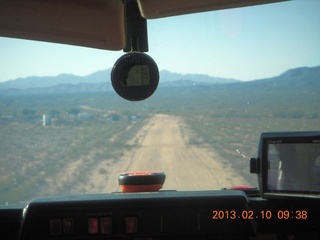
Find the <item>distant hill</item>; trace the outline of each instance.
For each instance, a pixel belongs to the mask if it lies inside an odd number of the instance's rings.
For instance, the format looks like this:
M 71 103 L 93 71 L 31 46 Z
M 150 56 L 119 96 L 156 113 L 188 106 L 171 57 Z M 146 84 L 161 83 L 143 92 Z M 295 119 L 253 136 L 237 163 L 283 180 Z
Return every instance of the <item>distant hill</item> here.
M 109 84 L 110 82 L 111 69 L 105 69 L 107 70 L 98 71 L 89 75 L 82 77 L 70 74 L 63 74 L 56 76 L 45 76 L 43 77 L 33 76 L 25 78 L 20 78 L 0 83 L 0 90 L 9 89 L 25 89 L 46 88 L 56 86 L 62 84 L 70 84 L 79 85 L 79 87 L 83 86 L 84 82 L 86 84 Z M 160 72 L 160 83 L 166 83 L 176 81 L 193 81 L 207 83 L 225 83 L 236 82 L 240 80 L 220 78 L 214 77 L 208 75 L 200 74 L 184 74 L 174 73 L 164 70 Z
M 281 76 L 277 77 L 283 81 L 292 81 L 297 80 L 308 81 L 313 80 L 311 81 L 318 79 L 319 81 L 320 71 L 320 66 L 316 66 L 318 67 L 303 67 L 292 69 L 289 70 L 280 75 Z
M 160 83 L 164 84 L 168 82 L 187 81 L 191 81 L 201 83 L 212 83 L 216 84 L 217 83 L 221 84 L 228 83 L 236 82 L 240 82 L 240 80 L 225 78 L 215 77 L 204 74 L 186 74 L 174 73 L 166 70 L 162 70 L 161 72 L 160 70 Z
M 106 69 L 108 70 L 98 71 L 94 73 L 83 77 L 70 74 L 63 74 L 56 76 L 46 76 L 42 77 L 34 76 L 24 78 L 20 78 L 0 83 L 0 89 L 8 89 L 12 88 L 17 89 L 42 88 L 50 87 L 62 84 L 73 84 L 75 85 L 85 83 L 101 83 L 109 80 L 110 78 L 111 69 Z
M 248 82 L 251 85 L 261 84 L 262 82 L 266 85 L 272 84 L 273 85 L 279 85 L 284 86 L 290 84 L 291 86 L 298 87 L 299 85 L 308 86 L 313 88 L 317 86 L 318 88 L 320 85 L 320 66 L 315 66 L 317 67 L 302 67 L 288 70 L 278 76 L 270 78 L 257 80 Z
M 223 87 L 226 83 L 230 89 L 235 88 L 240 89 L 242 88 L 247 90 L 259 88 L 261 90 L 269 91 L 276 87 L 292 88 L 296 89 L 307 88 L 313 91 L 320 91 L 320 66 L 315 67 L 302 67 L 288 70 L 278 76 L 270 78 L 256 80 L 245 82 L 233 79 L 220 78 L 202 74 L 184 74 L 174 73 L 164 70 L 160 72 L 160 83 L 159 87 L 179 87 L 215 85 Z M 84 92 L 102 92 L 113 91 L 110 80 L 111 69 L 99 71 L 83 77 L 69 74 L 63 74 L 52 77 L 36 77 L 18 78 L 18 79 L 0 83 L 0 94 L 9 95 L 26 93 L 31 94 L 44 93 L 42 94 L 57 93 Z

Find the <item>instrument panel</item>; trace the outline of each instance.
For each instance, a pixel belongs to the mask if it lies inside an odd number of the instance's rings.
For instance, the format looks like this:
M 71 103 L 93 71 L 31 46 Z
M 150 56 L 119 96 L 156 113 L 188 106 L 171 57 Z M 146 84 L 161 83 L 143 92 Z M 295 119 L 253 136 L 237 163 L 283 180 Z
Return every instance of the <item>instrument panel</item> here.
M 263 199 L 256 195 L 247 195 L 244 191 L 234 190 L 219 190 L 215 191 L 168 191 L 133 193 L 115 193 L 95 195 L 84 195 L 35 199 L 24 209 L 23 220 L 20 235 L 20 240 L 71 239 L 169 239 L 277 239 L 288 239 L 287 237 L 293 235 L 303 239 L 307 236 L 317 240 L 320 236 L 318 227 L 320 223 L 318 201 L 310 199 L 304 202 L 288 200 L 283 201 Z

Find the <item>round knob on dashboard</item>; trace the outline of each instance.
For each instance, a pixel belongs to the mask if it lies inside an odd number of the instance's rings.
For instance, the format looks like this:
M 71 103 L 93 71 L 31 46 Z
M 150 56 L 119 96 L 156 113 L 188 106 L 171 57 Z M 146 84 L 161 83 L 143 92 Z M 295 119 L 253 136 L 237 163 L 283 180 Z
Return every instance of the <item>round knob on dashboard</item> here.
M 164 183 L 166 175 L 162 172 L 150 171 L 143 171 L 141 172 L 125 172 L 120 174 L 118 178 L 119 185 L 123 192 L 146 192 L 159 191 L 162 187 Z

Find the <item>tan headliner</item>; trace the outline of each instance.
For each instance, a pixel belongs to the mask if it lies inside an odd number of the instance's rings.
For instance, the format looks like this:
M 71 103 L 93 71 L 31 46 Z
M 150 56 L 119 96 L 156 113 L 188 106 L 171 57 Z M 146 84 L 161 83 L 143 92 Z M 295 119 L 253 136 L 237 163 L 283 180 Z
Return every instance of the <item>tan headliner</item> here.
M 160 18 L 179 15 L 193 13 L 209 11 L 226 9 L 230 8 L 243 7 L 262 4 L 273 3 L 287 0 L 138 0 L 140 9 L 142 16 L 148 19 Z
M 118 0 L 105 1 L 95 0 L 10 0 L 0 1 L 0 35 L 2 36 L 29 39 L 77 45 L 110 50 L 120 50 L 124 48 L 125 42 L 124 9 L 122 1 Z
M 26 39 L 44 41 L 111 50 L 122 50 L 125 46 L 125 27 L 124 4 L 122 0 L 0 0 L 0 36 Z M 157 18 L 199 12 L 267 3 L 282 1 L 280 0 L 138 0 L 141 13 L 145 18 Z

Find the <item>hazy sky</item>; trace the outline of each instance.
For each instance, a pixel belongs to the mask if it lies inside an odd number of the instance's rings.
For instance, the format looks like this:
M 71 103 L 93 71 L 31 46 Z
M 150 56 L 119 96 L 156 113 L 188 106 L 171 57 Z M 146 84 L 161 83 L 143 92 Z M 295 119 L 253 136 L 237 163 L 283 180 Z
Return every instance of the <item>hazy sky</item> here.
M 172 17 L 154 20 L 148 20 L 149 44 L 149 54 L 157 63 L 160 70 L 164 69 L 181 73 L 200 73 L 220 77 L 234 78 L 242 80 L 252 80 L 275 76 L 288 69 L 303 66 L 320 66 L 320 0 L 295 0 L 295 1 L 251 7 Z M 82 76 L 112 67 L 114 63 L 123 53 L 122 51 L 112 51 L 98 50 L 81 47 L 6 38 L 0 38 L 0 81 L 4 81 L 29 76 L 53 76 L 63 73 L 69 73 Z

